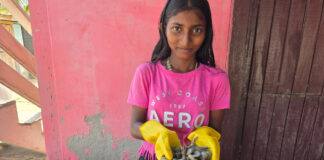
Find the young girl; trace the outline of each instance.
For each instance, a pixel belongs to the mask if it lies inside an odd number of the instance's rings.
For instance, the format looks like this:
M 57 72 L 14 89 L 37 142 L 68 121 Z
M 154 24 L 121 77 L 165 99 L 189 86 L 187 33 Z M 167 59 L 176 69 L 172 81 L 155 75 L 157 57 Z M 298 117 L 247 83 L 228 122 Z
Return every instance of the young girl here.
M 199 146 L 207 146 L 212 154 L 212 160 L 219 159 L 219 152 L 220 148 L 219 144 L 221 123 L 224 115 L 224 109 L 230 108 L 230 89 L 228 77 L 221 69 L 216 68 L 214 58 L 212 46 L 213 34 L 210 8 L 207 0 L 168 0 L 161 15 L 159 30 L 160 35 L 160 39 L 155 48 L 152 55 L 151 62 L 144 63 L 138 67 L 134 76 L 129 93 L 128 103 L 132 104 L 132 114 L 130 131 L 132 136 L 138 139 L 143 139 L 144 141 L 138 152 L 140 155 L 140 160 L 160 159 L 164 157 L 168 159 L 172 159 L 172 147 L 184 145 L 188 145 L 193 138 L 198 137 L 196 144 Z

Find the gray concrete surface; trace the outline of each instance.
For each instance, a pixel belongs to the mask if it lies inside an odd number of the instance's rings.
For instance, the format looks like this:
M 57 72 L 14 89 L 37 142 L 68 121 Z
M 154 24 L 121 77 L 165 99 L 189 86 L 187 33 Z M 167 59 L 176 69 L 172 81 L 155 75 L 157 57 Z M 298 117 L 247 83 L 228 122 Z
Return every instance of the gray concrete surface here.
M 46 160 L 46 155 L 43 153 L 36 152 L 31 150 L 16 146 L 5 143 L 0 143 L 0 160 Z

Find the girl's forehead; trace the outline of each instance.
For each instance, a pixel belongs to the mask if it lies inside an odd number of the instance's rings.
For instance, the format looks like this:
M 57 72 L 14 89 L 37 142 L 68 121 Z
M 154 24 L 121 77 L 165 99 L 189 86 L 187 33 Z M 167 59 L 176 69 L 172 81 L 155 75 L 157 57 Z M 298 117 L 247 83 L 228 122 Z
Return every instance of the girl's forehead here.
M 188 10 L 182 11 L 173 16 L 170 17 L 168 21 L 168 24 L 176 23 L 190 25 L 195 25 L 199 24 L 204 25 L 205 23 L 205 19 L 201 11 L 200 10 L 192 9 L 193 10 Z

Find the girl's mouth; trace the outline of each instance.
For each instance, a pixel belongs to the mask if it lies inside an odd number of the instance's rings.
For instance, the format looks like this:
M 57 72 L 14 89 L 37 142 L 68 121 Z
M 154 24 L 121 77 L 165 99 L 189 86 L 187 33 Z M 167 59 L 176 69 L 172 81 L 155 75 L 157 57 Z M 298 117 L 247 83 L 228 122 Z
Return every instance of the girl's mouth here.
M 177 47 L 178 50 L 182 52 L 191 52 L 192 50 L 192 48 L 185 48 Z

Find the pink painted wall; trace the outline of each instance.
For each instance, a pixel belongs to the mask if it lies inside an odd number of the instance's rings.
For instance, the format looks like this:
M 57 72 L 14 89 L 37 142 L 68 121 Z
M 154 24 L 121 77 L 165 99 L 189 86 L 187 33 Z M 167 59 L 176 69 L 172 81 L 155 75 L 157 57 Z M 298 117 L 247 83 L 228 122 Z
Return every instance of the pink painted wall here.
M 126 100 L 130 83 L 135 70 L 138 65 L 150 59 L 151 53 L 158 39 L 158 28 L 159 16 L 166 1 L 146 0 L 88 0 L 84 1 L 74 0 L 31 0 L 30 4 L 35 54 L 37 63 L 39 83 L 47 153 L 49 160 L 64 159 L 87 159 L 92 158 L 133 159 L 140 142 L 133 139 L 129 136 L 130 105 L 126 104 Z M 213 15 L 215 39 L 214 44 L 216 63 L 223 69 L 227 70 L 228 46 L 232 1 L 210 0 Z

